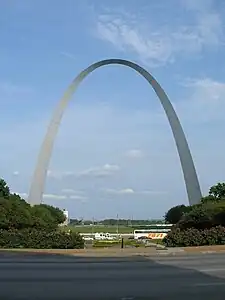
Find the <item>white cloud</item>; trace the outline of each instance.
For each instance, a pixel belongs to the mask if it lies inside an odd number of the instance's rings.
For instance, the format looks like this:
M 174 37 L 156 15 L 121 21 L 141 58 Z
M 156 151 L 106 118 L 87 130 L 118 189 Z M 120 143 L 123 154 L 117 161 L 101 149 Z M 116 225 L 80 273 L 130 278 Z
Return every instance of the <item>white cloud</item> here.
M 163 64 L 171 59 L 171 49 L 170 40 L 161 36 L 158 32 L 153 32 L 151 37 L 146 36 L 140 31 L 142 30 L 130 25 L 128 20 L 118 19 L 114 19 L 113 17 L 102 15 L 99 19 L 97 23 L 97 36 L 101 39 L 110 43 L 119 50 L 124 52 L 129 51 L 132 53 L 137 54 L 140 59 L 144 61 L 150 61 L 153 65 Z
M 53 194 L 43 194 L 43 199 L 47 199 L 45 200 L 50 199 L 63 200 L 67 199 L 67 196 L 63 195 Z
M 19 176 L 19 171 L 14 171 L 13 174 L 13 176 Z
M 93 167 L 79 172 L 69 171 L 62 172 L 58 171 L 54 171 L 50 170 L 47 172 L 47 176 L 51 178 L 58 179 L 62 179 L 70 177 L 80 178 L 91 177 L 103 177 L 110 176 L 114 174 L 121 169 L 120 168 L 118 165 L 105 164 L 105 165 L 97 167 Z
M 130 151 L 129 149 L 126 153 L 126 156 L 130 158 L 142 158 L 144 155 L 142 151 L 138 149 L 132 149 Z
M 79 173 L 78 176 L 81 177 L 101 177 L 110 176 L 114 174 L 116 172 L 120 170 L 120 167 L 118 165 L 114 165 L 106 164 L 104 166 L 100 167 L 96 167 L 90 168 Z
M 52 199 L 61 200 L 65 200 L 67 197 L 65 195 L 51 194 L 43 194 L 43 199 Z M 28 194 L 26 193 L 17 193 L 16 191 L 16 195 L 17 194 L 21 197 L 26 200 L 28 198 Z
M 151 190 L 135 191 L 134 189 L 130 188 L 126 188 L 124 189 L 102 189 L 102 191 L 108 194 L 121 195 L 135 195 L 157 195 L 166 194 L 166 192 L 160 191 L 149 191 Z
M 184 7 L 190 10 L 194 18 L 193 22 L 189 24 L 184 20 L 181 24 L 174 26 L 170 22 L 168 26 L 161 27 L 151 23 L 151 19 L 146 20 L 138 17 L 129 17 L 129 13 L 111 14 L 105 14 L 99 15 L 96 26 L 96 37 L 111 44 L 117 49 L 122 52 L 127 52 L 136 56 L 144 63 L 153 66 L 160 66 L 169 62 L 173 62 L 177 55 L 201 53 L 205 46 L 217 47 L 223 43 L 224 37 L 222 19 L 218 12 L 213 11 L 211 1 L 208 1 L 208 6 L 203 2 L 197 5 L 188 0 L 183 2 Z
M 185 120 L 194 122 L 203 123 L 215 120 L 219 121 L 224 119 L 224 113 L 222 109 L 225 104 L 225 83 L 216 81 L 209 78 L 204 78 L 200 79 L 188 79 L 182 84 L 191 91 L 190 97 L 184 101 L 175 105 L 181 120 Z M 197 116 L 193 120 L 193 115 Z
M 196 28 L 196 32 L 198 32 L 199 39 L 200 39 L 202 44 L 214 45 L 217 46 L 222 43 L 224 38 L 223 25 L 222 18 L 219 12 L 214 10 L 213 7 L 215 2 L 211 0 L 201 0 L 197 1 L 191 0 L 183 0 L 183 4 L 185 8 L 191 10 L 195 13 L 196 23 L 197 23 Z
M 74 60 L 78 61 L 77 60 L 76 56 L 71 53 L 67 52 L 64 52 L 64 51 L 60 53 L 61 55 L 65 57 L 70 59 Z
M 70 199 L 75 200 L 79 200 L 83 201 L 89 199 L 85 196 L 81 195 L 69 195 L 53 194 L 43 194 L 43 199 L 46 200 L 68 200 Z M 14 193 L 17 194 L 21 197 L 26 200 L 28 198 L 28 194 L 26 193 L 16 193 L 18 192 Z
M 135 193 L 133 189 L 129 188 L 125 188 L 125 189 L 118 190 L 114 189 L 104 189 L 104 193 L 105 192 L 109 194 L 116 194 L 120 195 L 133 194 Z
M 62 179 L 69 176 L 74 176 L 75 174 L 75 172 L 68 171 L 64 171 L 62 172 L 58 171 L 48 170 L 47 175 L 50 178 L 58 179 Z

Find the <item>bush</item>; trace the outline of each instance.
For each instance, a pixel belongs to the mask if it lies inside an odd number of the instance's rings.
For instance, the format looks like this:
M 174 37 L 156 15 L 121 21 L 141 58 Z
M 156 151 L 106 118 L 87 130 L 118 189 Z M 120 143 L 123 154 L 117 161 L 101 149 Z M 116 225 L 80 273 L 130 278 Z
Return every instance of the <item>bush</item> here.
M 181 228 L 177 228 L 168 233 L 168 234 L 163 240 L 164 245 L 168 247 L 181 247 L 194 246 L 215 245 L 224 245 L 225 243 L 225 228 L 221 226 L 217 226 L 209 229 L 200 230 L 195 228 L 191 228 L 184 230 L 179 229 Z
M 48 231 L 32 229 L 28 229 L 24 230 L 0 230 L 0 248 L 20 248 L 51 249 L 84 249 L 84 241 L 81 235 L 74 233 L 68 234 L 63 232 L 51 231 L 53 232 Z
M 95 240 L 93 244 L 93 247 L 96 248 L 105 248 L 109 247 L 116 246 L 120 245 L 120 241 L 116 240 L 114 241 L 110 241 L 104 240 L 106 241 L 102 240 L 104 241 L 98 240 L 100 241 L 96 240 Z

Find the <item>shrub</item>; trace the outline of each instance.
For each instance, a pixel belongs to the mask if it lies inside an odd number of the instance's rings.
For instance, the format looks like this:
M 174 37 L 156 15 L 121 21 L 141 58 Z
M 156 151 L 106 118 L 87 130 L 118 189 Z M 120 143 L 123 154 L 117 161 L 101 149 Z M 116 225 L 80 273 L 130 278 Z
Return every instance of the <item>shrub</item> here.
M 168 233 L 168 235 L 163 239 L 163 243 L 168 247 L 180 247 L 193 246 L 214 245 L 221 245 L 225 244 L 225 228 L 221 226 L 217 226 L 209 229 L 202 229 L 200 230 L 195 228 L 191 228 L 184 230 L 179 229 L 181 228 L 177 228 Z
M 120 245 L 120 241 L 117 240 L 113 241 L 101 241 L 95 240 L 93 244 L 93 247 L 96 248 L 105 248 L 109 247 L 116 246 Z
M 84 241 L 81 235 L 74 233 L 68 234 L 63 232 L 53 231 L 52 232 L 48 231 L 32 229 L 28 229 L 24 230 L 0 230 L 0 248 L 18 248 L 51 249 L 80 249 L 84 248 Z

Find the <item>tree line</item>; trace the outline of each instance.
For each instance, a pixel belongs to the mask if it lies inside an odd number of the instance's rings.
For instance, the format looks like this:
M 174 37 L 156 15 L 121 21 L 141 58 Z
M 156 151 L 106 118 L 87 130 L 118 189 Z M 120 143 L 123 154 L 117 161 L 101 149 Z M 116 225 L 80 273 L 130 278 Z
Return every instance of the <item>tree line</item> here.
M 115 225 L 124 226 L 132 226 L 130 227 L 136 226 L 140 226 L 157 224 L 161 224 L 165 223 L 164 219 L 151 219 L 147 220 L 129 219 L 116 219 L 110 218 L 112 219 L 106 219 L 98 221 L 94 220 L 84 220 L 74 219 L 70 219 L 70 225 L 74 226 L 89 225 L 94 225 L 113 226 L 117 226 Z

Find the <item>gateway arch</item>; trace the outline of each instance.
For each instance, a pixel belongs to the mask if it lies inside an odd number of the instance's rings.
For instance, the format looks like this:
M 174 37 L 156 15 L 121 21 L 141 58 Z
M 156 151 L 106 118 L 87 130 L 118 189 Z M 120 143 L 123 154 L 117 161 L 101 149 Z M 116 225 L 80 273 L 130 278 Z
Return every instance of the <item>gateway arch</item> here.
M 152 75 L 139 65 L 127 60 L 119 59 L 107 59 L 94 63 L 80 73 L 71 83 L 58 104 L 54 112 L 45 137 L 41 147 L 36 166 L 33 176 L 28 197 L 28 202 L 32 205 L 41 203 L 44 190 L 47 172 L 55 140 L 64 112 L 74 93 L 80 84 L 91 72 L 100 67 L 113 64 L 123 65 L 133 69 L 145 78 L 152 87 L 157 95 L 166 114 L 174 137 L 181 164 L 185 182 L 189 203 L 191 205 L 199 203 L 202 196 L 200 187 L 194 164 L 186 138 L 177 115 L 169 99 L 164 91 Z

